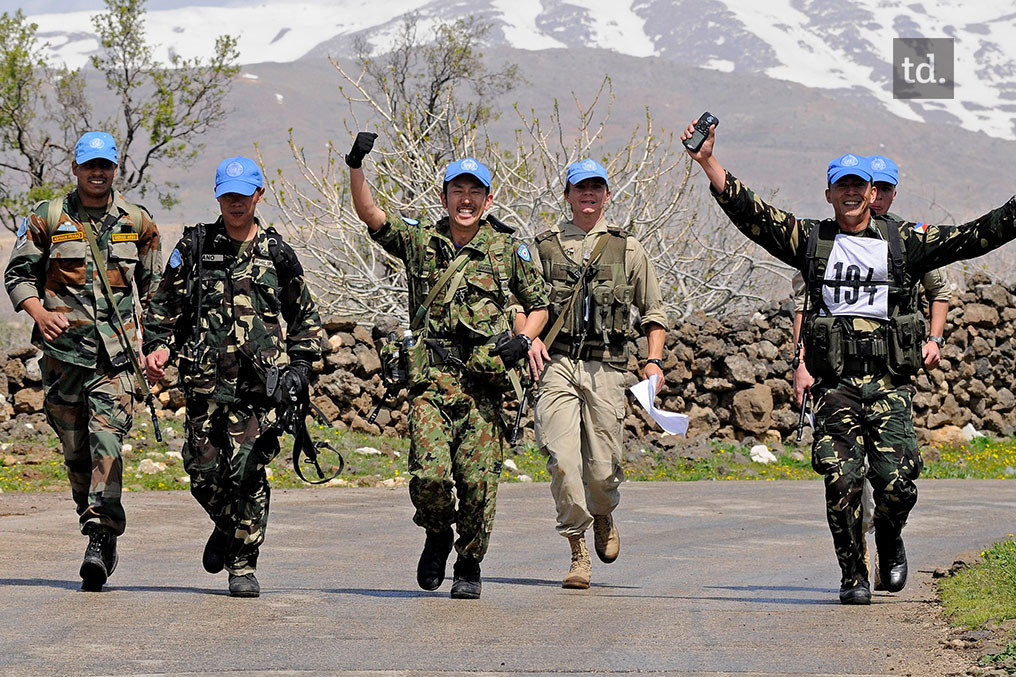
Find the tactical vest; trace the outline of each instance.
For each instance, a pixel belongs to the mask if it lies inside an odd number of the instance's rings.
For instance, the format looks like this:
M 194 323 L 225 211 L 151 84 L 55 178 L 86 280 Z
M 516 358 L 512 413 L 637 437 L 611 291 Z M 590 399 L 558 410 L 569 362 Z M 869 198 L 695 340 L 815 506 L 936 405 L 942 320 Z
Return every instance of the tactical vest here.
M 917 311 L 917 286 L 905 268 L 905 254 L 898 221 L 881 217 L 872 217 L 872 224 L 887 243 L 889 279 L 888 286 L 889 320 L 873 332 L 854 332 L 850 315 L 832 316 L 823 298 L 823 287 L 833 284 L 843 287 L 856 287 L 865 283 L 858 281 L 825 281 L 825 273 L 840 227 L 833 221 L 822 221 L 811 230 L 807 246 L 804 275 L 806 282 L 806 301 L 803 334 L 805 349 L 805 362 L 810 373 L 817 378 L 836 379 L 844 375 L 850 376 L 886 373 L 904 376 L 915 375 L 923 365 L 922 349 L 927 333 L 924 317 Z
M 181 262 L 186 294 L 192 301 L 187 316 L 182 318 L 176 327 L 177 344 L 183 346 L 180 356 L 181 372 L 194 376 L 214 360 L 221 346 L 209 346 L 203 335 L 201 319 L 205 314 L 204 288 L 206 283 L 214 284 L 216 280 L 230 278 L 225 263 L 234 259 L 235 249 L 222 224 L 199 224 L 185 229 L 182 240 L 190 242 L 186 258 Z M 279 366 L 287 362 L 279 319 L 281 315 L 281 291 L 293 278 L 303 274 L 302 266 L 290 247 L 285 246 L 279 233 L 270 226 L 259 226 L 264 234 L 274 270 L 275 280 L 268 280 L 275 291 L 275 307 L 270 307 L 261 315 L 247 315 L 244 319 L 244 337 L 237 337 L 238 348 L 249 360 L 262 380 L 267 381 L 278 371 Z M 218 393 L 229 389 L 216 387 L 216 397 L 224 401 L 231 399 Z M 251 292 L 266 285 L 251 281 Z M 236 324 L 241 319 L 233 316 L 232 321 Z
M 626 232 L 614 227 L 608 227 L 609 239 L 600 257 L 590 269 L 584 281 L 579 279 L 585 262 L 575 263 L 566 255 L 560 240 L 553 231 L 548 231 L 536 237 L 536 244 L 545 278 L 551 285 L 548 326 L 552 326 L 565 309 L 578 284 L 582 287 L 552 347 L 552 351 L 567 354 L 574 359 L 598 360 L 614 364 L 626 364 L 629 356 L 629 340 L 632 336 L 630 317 L 630 311 L 634 298 L 634 286 L 629 284 L 625 266 Z

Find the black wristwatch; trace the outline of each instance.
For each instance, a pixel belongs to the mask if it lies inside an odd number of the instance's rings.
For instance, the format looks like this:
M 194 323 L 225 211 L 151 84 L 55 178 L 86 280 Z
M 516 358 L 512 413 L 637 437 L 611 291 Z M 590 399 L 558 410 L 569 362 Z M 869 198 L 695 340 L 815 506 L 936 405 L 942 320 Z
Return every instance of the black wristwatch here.
M 533 339 L 526 335 L 519 332 L 518 336 L 525 341 L 527 353 L 532 347 L 533 343 Z
M 940 348 L 944 346 L 945 340 L 943 336 L 929 336 L 929 340 L 938 344 Z
M 650 364 L 654 364 L 659 367 L 663 372 L 664 368 L 664 363 L 662 359 L 656 358 L 651 358 L 646 360 L 647 365 Z

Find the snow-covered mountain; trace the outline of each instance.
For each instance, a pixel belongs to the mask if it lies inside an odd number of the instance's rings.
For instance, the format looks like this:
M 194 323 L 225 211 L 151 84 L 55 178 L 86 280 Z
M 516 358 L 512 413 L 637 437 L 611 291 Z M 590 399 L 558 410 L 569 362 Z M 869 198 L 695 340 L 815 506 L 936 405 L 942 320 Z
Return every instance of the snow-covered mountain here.
M 423 27 L 469 14 L 482 16 L 493 24 L 492 43 L 528 50 L 569 47 L 597 47 L 636 57 L 657 57 L 714 70 L 763 75 L 879 104 L 892 113 L 908 119 L 951 123 L 1000 138 L 1016 140 L 1016 4 L 1011 0 L 981 0 L 963 3 L 953 0 L 551 0 L 267 0 L 255 5 L 224 0 L 162 0 L 150 6 L 146 25 L 151 41 L 161 46 L 156 54 L 164 60 L 171 49 L 184 56 L 208 55 L 218 34 L 239 35 L 242 63 L 283 62 L 348 54 L 354 37 L 364 37 L 382 51 L 406 12 L 419 11 Z M 893 100 L 892 95 L 892 42 L 894 37 L 950 37 L 955 39 L 955 98 L 951 100 Z M 97 46 L 90 18 L 95 10 L 31 15 L 41 37 L 50 43 L 52 57 L 74 67 L 84 65 Z M 98 0 L 75 0 L 75 5 L 102 6 Z M 27 6 L 51 8 L 49 0 L 35 0 Z

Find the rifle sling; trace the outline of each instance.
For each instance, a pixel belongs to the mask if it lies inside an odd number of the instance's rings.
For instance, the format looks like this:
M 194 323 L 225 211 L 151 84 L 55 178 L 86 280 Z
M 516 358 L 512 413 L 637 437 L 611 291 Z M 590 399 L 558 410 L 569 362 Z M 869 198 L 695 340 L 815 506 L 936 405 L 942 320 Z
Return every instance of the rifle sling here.
M 448 283 L 455 274 L 459 272 L 464 266 L 469 259 L 469 255 L 467 251 L 463 250 L 451 263 L 431 289 L 421 306 L 419 307 L 411 321 L 410 327 L 414 332 L 418 330 L 424 319 L 428 310 L 440 292 Z M 461 283 L 462 275 L 459 275 L 455 286 L 450 293 L 453 294 L 459 283 Z
M 549 351 L 563 326 L 565 319 L 570 316 L 583 285 L 586 275 L 591 267 L 596 263 L 606 247 L 611 236 L 609 232 L 601 234 L 594 247 L 589 258 L 584 266 L 574 287 L 571 295 L 564 309 L 556 319 L 543 341 L 546 350 Z
M 98 274 L 102 282 L 104 291 L 119 326 L 118 336 L 132 364 L 134 370 L 138 388 L 141 392 L 142 398 L 147 400 L 151 394 L 147 381 L 141 369 L 138 357 L 127 337 L 125 326 L 110 285 L 106 271 L 106 262 L 102 257 L 94 234 L 90 225 L 82 223 L 82 229 L 88 242 Z M 109 213 L 101 227 L 103 231 L 109 228 L 119 217 L 115 214 Z

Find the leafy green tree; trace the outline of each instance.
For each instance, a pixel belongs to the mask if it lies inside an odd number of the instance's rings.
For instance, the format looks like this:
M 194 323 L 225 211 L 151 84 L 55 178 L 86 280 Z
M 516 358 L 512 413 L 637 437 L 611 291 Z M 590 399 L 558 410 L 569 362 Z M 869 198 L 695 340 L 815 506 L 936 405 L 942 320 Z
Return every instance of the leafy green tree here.
M 154 60 L 144 31 L 145 0 L 105 0 L 106 10 L 93 18 L 100 51 L 90 60 L 116 105 L 110 118 L 98 119 L 89 103 L 82 72 L 48 64 L 36 34 L 38 25 L 29 22 L 21 11 L 0 14 L 0 219 L 8 229 L 14 230 L 33 202 L 55 196 L 72 185 L 69 160 L 75 140 L 87 129 L 102 129 L 117 138 L 120 163 L 117 188 L 125 193 L 136 193 L 142 198 L 153 192 L 165 208 L 175 204 L 174 183 L 154 181 L 150 171 L 159 164 L 188 166 L 202 149 L 201 136 L 222 122 L 227 112 L 224 102 L 234 76 L 239 72 L 236 37 L 220 36 L 210 59 L 186 59 L 174 54 L 166 65 Z

